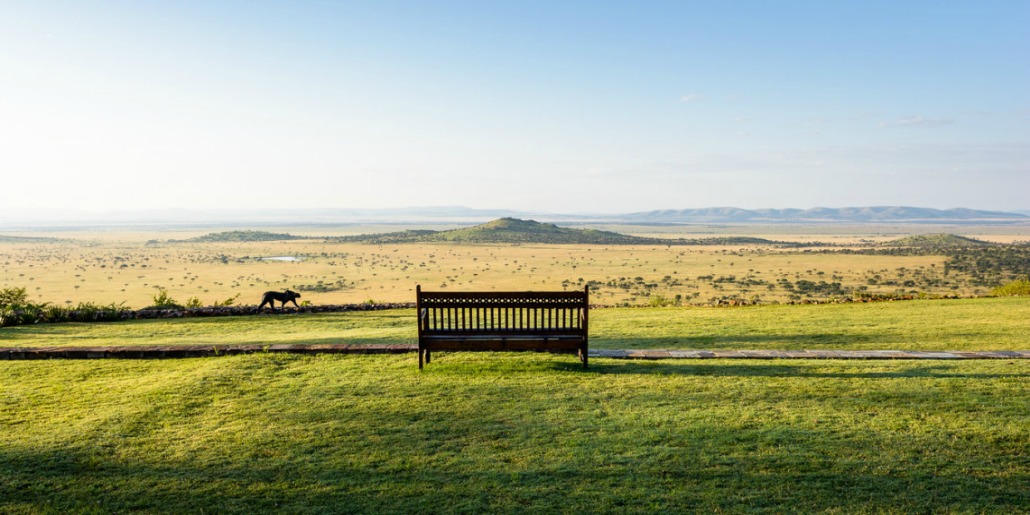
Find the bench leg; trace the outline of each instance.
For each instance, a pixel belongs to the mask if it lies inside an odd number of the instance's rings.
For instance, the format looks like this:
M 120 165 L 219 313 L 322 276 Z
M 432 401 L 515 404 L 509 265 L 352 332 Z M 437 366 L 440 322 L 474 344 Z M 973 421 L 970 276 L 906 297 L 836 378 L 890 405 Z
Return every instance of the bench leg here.
M 431 359 L 431 353 L 429 349 L 427 348 L 425 351 L 425 359 L 427 364 L 430 363 Z
M 584 348 L 580 348 L 578 353 L 582 363 L 583 363 L 583 368 L 586 369 L 588 368 L 588 351 Z
M 423 354 L 424 352 L 422 348 L 418 348 L 418 364 L 419 370 L 423 370 Z

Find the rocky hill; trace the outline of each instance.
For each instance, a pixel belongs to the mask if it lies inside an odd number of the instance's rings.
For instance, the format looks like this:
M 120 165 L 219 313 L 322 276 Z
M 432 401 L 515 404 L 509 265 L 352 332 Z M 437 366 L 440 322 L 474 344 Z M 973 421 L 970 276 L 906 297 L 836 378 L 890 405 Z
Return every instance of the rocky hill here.
M 648 244 L 651 240 L 612 232 L 590 229 L 575 229 L 559 227 L 552 224 L 506 217 L 473 227 L 439 232 L 432 237 L 436 241 L 446 241 L 476 243 L 550 243 L 573 244 Z
M 244 242 L 267 241 L 279 241 L 300 239 L 304 238 L 285 233 L 274 233 L 265 231 L 249 230 L 235 230 L 208 234 L 183 241 L 190 242 Z
M 919 235 L 902 238 L 885 242 L 880 245 L 888 247 L 929 248 L 954 247 L 984 247 L 996 245 L 990 242 L 975 239 L 953 234 L 939 233 L 941 234 L 933 234 Z
M 653 239 L 641 238 L 606 231 L 563 228 L 552 224 L 506 217 L 472 227 L 441 231 L 421 230 L 412 230 L 389 233 L 342 237 L 338 239 L 344 241 L 357 241 L 382 244 L 387 243 L 443 242 L 482 243 L 504 243 L 508 244 L 525 243 L 590 244 L 649 244 Z
M 687 239 L 646 238 L 599 230 L 566 228 L 547 223 L 513 218 L 502 218 L 487 223 L 465 228 L 442 231 L 421 230 L 331 238 L 332 241 L 364 242 L 377 244 L 446 242 L 519 244 L 524 243 L 614 245 L 762 245 L 797 246 L 797 244 L 750 237 L 738 237 Z

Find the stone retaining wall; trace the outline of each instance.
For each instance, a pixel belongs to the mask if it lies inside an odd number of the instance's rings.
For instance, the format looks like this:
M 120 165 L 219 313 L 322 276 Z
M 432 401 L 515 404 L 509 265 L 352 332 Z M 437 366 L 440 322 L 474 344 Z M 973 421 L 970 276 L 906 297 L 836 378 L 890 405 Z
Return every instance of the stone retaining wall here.
M 264 308 L 259 311 L 257 306 L 236 306 L 210 307 L 183 309 L 153 310 L 130 310 L 122 311 L 120 316 L 121 320 L 138 319 L 156 319 L 200 317 L 242 316 L 262 314 L 319 313 L 331 313 L 355 311 L 370 311 L 400 309 L 415 309 L 415 303 L 407 303 L 346 304 L 338 305 L 313 305 L 297 307 L 276 308 L 275 310 Z

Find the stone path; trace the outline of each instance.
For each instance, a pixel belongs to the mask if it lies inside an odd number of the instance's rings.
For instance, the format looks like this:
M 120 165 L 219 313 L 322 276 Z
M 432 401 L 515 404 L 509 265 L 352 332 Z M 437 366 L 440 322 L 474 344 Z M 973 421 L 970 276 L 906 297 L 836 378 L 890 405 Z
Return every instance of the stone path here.
M 106 358 L 145 359 L 207 357 L 266 352 L 312 354 L 395 354 L 417 352 L 417 346 L 413 344 L 318 344 L 306 345 L 296 344 L 292 345 L 174 346 L 118 346 L 94 347 L 0 348 L 0 360 L 63 359 L 102 359 Z M 926 359 L 1030 359 L 1030 350 L 1014 351 L 945 351 L 849 350 L 590 350 L 589 357 L 596 358 L 636 359 L 654 360 L 671 359 Z

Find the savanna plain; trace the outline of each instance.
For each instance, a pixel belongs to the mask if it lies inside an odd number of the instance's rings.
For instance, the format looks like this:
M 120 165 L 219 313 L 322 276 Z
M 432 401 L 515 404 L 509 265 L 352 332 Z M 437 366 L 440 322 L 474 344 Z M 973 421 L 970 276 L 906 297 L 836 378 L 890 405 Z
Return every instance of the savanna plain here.
M 570 357 L 541 354 L 442 354 L 420 373 L 411 355 L 286 355 L 262 353 L 201 359 L 4 361 L 0 371 L 0 511 L 13 513 L 116 512 L 632 512 L 707 511 L 752 512 L 1026 512 L 1030 502 L 1030 363 L 1014 359 L 967 361 L 705 360 L 630 361 L 598 358 L 584 371 Z M 33 302 L 70 307 L 82 302 L 144 308 L 161 296 L 192 304 L 257 304 L 263 291 L 292 288 L 311 304 L 412 302 L 416 283 L 433 290 L 590 289 L 592 302 L 591 348 L 758 349 L 1026 350 L 1030 298 L 991 296 L 997 287 L 1023 279 L 1030 264 L 1021 249 L 1030 232 L 1026 226 L 613 226 L 606 229 L 655 238 L 718 237 L 719 244 L 586 245 L 429 242 L 380 244 L 340 239 L 373 229 L 357 226 L 268 228 L 300 239 L 194 239 L 221 229 L 6 233 L 0 240 L 0 288 L 23 288 Z M 26 325 L 0 328 L 0 347 L 318 343 L 413 343 L 414 309 L 380 311 Z M 970 244 L 945 234 L 998 245 Z

